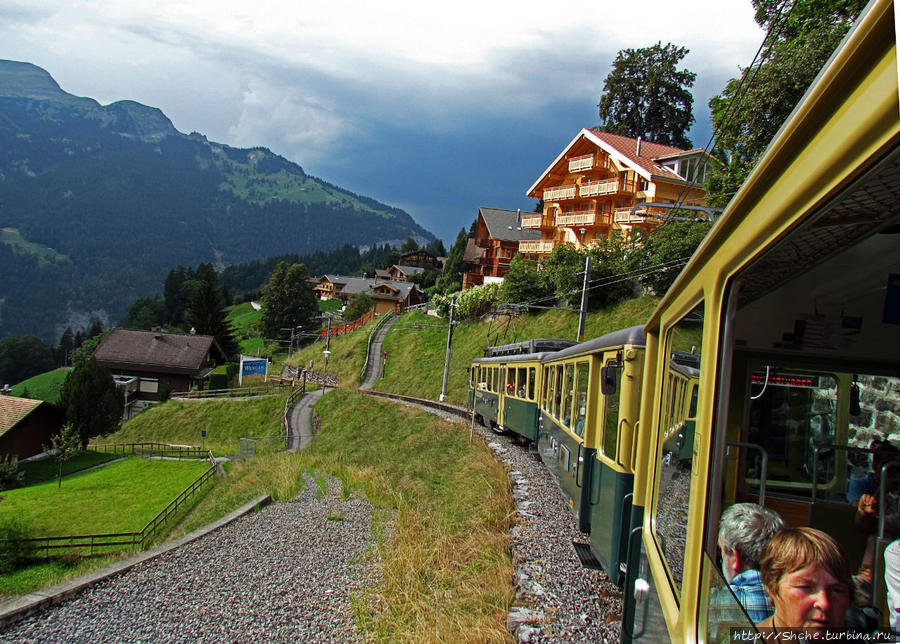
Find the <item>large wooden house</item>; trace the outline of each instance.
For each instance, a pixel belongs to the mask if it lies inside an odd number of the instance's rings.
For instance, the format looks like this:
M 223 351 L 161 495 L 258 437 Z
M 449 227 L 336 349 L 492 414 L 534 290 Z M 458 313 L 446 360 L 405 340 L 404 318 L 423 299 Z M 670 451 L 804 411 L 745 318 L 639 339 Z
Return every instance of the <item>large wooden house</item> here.
M 45 445 L 50 445 L 52 437 L 60 432 L 65 420 L 65 412 L 62 408 L 47 402 L 4 395 L 0 395 L 0 458 L 14 460 L 25 459 L 42 453 Z
M 470 239 L 464 255 L 466 270 L 463 276 L 463 289 L 502 279 L 508 270 L 510 261 L 519 250 L 521 242 L 540 240 L 539 231 L 523 229 L 522 221 L 526 215 L 520 211 L 482 207 L 478 213 L 474 239 Z
M 607 238 L 614 232 L 629 237 L 638 229 L 647 230 L 659 225 L 672 210 L 664 207 L 641 206 L 645 203 L 680 204 L 694 206 L 704 206 L 705 193 L 702 187 L 709 156 L 703 149 L 686 150 L 596 130 L 583 129 L 551 164 L 527 192 L 528 197 L 544 199 L 543 213 L 522 215 L 522 228 L 540 233 L 539 239 L 519 241 L 519 253 L 538 257 L 548 255 L 555 245 L 568 242 L 580 247 L 589 246 L 596 239 Z

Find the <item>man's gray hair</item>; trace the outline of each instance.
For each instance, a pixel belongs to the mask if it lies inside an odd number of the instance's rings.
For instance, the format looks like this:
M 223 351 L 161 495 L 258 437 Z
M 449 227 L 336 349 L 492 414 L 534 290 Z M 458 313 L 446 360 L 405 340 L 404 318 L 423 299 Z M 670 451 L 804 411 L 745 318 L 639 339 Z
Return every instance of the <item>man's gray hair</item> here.
M 786 528 L 786 524 L 777 512 L 754 503 L 739 503 L 731 506 L 724 511 L 721 518 L 719 530 L 719 541 L 725 548 L 736 551 L 740 554 L 747 569 L 758 569 L 766 547 L 774 535 Z

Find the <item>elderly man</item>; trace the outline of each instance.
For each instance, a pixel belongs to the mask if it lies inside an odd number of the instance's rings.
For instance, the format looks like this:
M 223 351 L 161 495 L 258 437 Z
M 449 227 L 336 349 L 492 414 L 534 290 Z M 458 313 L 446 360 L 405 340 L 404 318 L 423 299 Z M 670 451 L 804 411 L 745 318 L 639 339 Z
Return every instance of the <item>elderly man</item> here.
M 739 503 L 731 506 L 723 512 L 720 523 L 718 543 L 722 559 L 722 573 L 731 591 L 753 622 L 758 623 L 770 617 L 775 612 L 772 602 L 764 590 L 759 569 L 761 559 L 770 540 L 786 526 L 782 518 L 774 511 L 754 503 Z M 714 598 L 714 603 L 723 603 L 725 597 Z

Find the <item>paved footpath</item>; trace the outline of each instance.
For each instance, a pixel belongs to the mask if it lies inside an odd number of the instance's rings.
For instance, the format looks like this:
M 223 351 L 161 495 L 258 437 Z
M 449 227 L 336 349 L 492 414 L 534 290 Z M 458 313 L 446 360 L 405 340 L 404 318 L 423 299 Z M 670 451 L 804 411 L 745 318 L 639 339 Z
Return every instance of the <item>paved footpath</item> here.
M 312 441 L 314 434 L 312 419 L 313 408 L 323 394 L 324 390 L 318 389 L 307 393 L 300 397 L 291 408 L 288 415 L 288 451 L 297 451 L 303 449 Z

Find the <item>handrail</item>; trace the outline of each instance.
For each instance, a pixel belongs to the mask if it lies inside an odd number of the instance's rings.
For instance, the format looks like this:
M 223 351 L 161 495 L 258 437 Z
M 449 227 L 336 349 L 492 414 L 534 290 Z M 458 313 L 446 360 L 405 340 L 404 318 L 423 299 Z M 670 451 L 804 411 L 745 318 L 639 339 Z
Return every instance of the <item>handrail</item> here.
M 211 390 L 179 392 L 172 393 L 170 398 L 185 399 L 207 398 L 214 397 L 226 397 L 253 396 L 272 393 L 276 392 L 278 388 L 283 387 L 283 383 L 276 386 L 273 382 L 265 385 L 258 385 L 253 387 L 235 388 Z
M 141 456 L 157 456 L 169 458 L 195 458 L 199 459 L 207 458 L 208 453 L 211 457 L 211 452 L 196 445 L 176 445 L 158 442 L 143 442 L 139 443 L 119 443 L 90 445 L 90 448 L 99 452 L 106 453 Z
M 371 330 L 367 341 L 366 356 L 360 375 L 360 379 L 364 380 L 367 372 L 367 368 L 369 360 L 370 350 L 373 338 L 379 329 L 385 324 L 387 320 L 394 316 L 394 312 L 387 312 Z
M 289 427 L 288 418 L 290 410 L 296 401 L 306 393 L 306 380 L 305 376 L 302 380 L 302 384 L 291 392 L 286 399 L 284 407 L 283 418 L 283 429 L 285 433 L 285 444 L 288 445 L 289 437 Z

